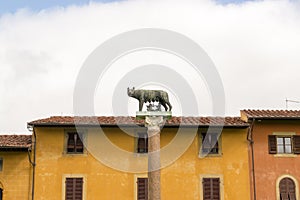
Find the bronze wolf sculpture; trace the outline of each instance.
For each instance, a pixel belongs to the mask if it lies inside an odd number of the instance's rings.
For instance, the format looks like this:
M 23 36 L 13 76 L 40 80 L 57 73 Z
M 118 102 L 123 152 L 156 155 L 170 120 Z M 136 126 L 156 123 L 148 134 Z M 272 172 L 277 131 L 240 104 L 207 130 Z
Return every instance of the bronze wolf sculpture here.
M 164 107 L 166 111 L 171 111 L 172 107 L 169 101 L 168 94 L 167 92 L 160 90 L 135 90 L 134 86 L 132 89 L 128 88 L 127 89 L 128 96 L 137 99 L 139 102 L 139 111 L 142 111 L 143 105 L 144 103 L 149 102 L 149 103 L 157 101 L 158 102 Z

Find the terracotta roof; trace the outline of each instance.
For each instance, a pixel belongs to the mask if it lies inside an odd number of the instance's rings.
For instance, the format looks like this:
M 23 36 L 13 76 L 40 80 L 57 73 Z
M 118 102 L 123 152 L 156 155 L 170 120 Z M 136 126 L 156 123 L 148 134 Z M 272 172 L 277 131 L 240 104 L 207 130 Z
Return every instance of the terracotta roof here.
M 133 117 L 108 117 L 104 116 L 98 117 L 81 117 L 59 116 L 51 116 L 53 117 L 36 120 L 28 123 L 28 125 L 41 126 L 75 126 L 75 120 L 78 125 L 96 125 L 100 124 L 102 126 L 124 126 L 137 125 L 144 126 L 144 120 L 138 120 Z M 165 122 L 165 126 L 180 126 L 178 125 L 187 126 L 207 126 L 211 125 L 218 126 L 222 125 L 224 120 L 224 126 L 237 127 L 246 127 L 249 125 L 243 121 L 238 117 L 224 117 L 226 118 L 220 117 L 173 117 Z
M 0 135 L 0 149 L 18 148 L 27 148 L 31 147 L 31 135 Z
M 252 118 L 259 119 L 300 119 L 300 110 L 241 110 L 241 113 L 242 117 L 245 116 L 249 119 L 254 119 Z

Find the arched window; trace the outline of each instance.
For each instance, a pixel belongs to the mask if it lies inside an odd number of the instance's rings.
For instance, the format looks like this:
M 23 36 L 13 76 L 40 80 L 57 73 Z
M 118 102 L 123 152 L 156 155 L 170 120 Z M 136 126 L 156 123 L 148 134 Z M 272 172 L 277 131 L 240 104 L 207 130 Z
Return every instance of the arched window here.
M 296 200 L 296 194 L 295 185 L 294 181 L 290 178 L 286 178 L 288 177 L 281 179 L 279 183 L 280 200 Z
M 3 194 L 3 190 L 4 189 L 0 188 L 0 200 L 2 200 Z

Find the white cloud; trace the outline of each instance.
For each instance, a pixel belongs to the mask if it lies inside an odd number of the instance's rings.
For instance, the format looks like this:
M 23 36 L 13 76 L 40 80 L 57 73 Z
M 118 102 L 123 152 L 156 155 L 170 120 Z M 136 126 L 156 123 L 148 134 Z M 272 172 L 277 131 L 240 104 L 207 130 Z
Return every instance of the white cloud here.
M 149 27 L 169 29 L 188 36 L 202 46 L 215 63 L 224 84 L 227 103 L 227 115 L 238 115 L 239 109 L 248 108 L 268 108 L 285 109 L 285 97 L 300 100 L 299 84 L 300 62 L 300 6 L 299 1 L 257 1 L 240 4 L 219 5 L 209 0 L 198 1 L 194 0 L 186 1 L 157 0 L 151 1 L 136 0 L 118 2 L 107 4 L 94 3 L 84 6 L 75 6 L 45 10 L 36 13 L 26 10 L 21 10 L 14 14 L 8 14 L 0 16 L 0 133 L 25 131 L 27 122 L 37 118 L 63 114 L 68 115 L 73 113 L 72 107 L 73 89 L 78 71 L 86 58 L 98 45 L 115 35 L 134 29 Z M 299 108 L 300 106 L 290 104 L 290 108 Z M 104 105 L 102 113 L 108 112 Z

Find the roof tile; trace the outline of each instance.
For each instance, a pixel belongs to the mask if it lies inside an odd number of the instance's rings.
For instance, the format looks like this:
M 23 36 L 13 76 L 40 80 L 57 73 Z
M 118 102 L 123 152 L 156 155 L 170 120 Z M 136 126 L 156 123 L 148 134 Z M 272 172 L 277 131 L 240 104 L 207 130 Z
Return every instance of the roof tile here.
M 300 119 L 300 110 L 242 110 L 241 113 L 241 115 L 245 115 L 248 119 L 254 118 L 269 119 Z
M 0 135 L 0 148 L 29 148 L 31 145 L 31 135 Z
M 29 125 L 42 126 L 74 126 L 75 124 L 82 125 L 99 125 L 97 124 L 104 125 L 114 126 L 121 125 L 137 125 L 144 126 L 144 120 L 139 120 L 134 117 L 126 117 L 122 116 L 114 117 L 110 116 L 90 117 L 81 117 L 59 116 L 51 116 L 53 117 L 36 120 L 28 123 Z M 243 121 L 238 117 L 180 117 L 173 117 L 165 121 L 165 126 L 181 126 L 179 125 L 188 126 L 207 126 L 211 125 L 220 126 L 222 125 L 227 126 L 240 126 L 245 127 L 249 125 Z

